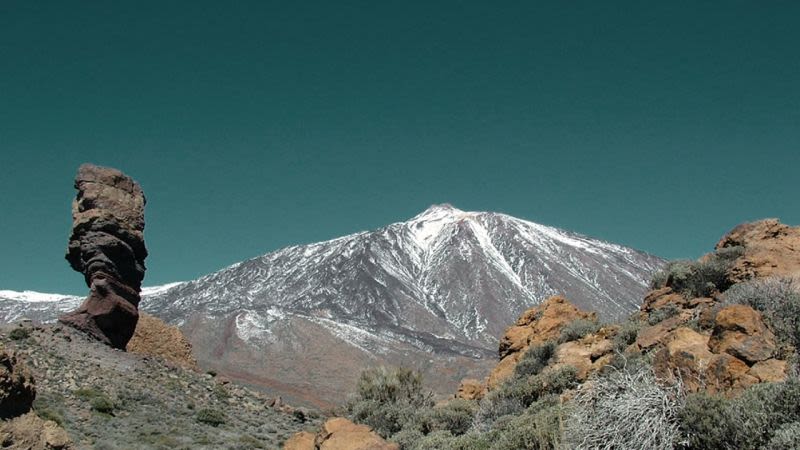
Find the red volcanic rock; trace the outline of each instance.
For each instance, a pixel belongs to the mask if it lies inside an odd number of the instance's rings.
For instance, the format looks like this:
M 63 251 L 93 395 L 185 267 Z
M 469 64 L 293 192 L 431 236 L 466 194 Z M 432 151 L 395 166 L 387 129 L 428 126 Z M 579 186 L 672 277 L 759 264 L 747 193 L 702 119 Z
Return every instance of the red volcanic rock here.
M 0 419 L 8 419 L 27 412 L 31 408 L 36 392 L 33 378 L 30 372 L 14 353 L 0 347 Z
M 709 343 L 709 348 L 716 353 L 727 353 L 750 364 L 769 359 L 776 353 L 777 347 L 773 333 L 769 330 L 763 322 L 760 313 L 748 306 L 742 305 L 733 305 L 720 310 L 716 317 L 714 330 Z
M 134 333 L 138 319 L 138 304 L 140 300 L 140 290 L 145 271 L 144 261 L 147 255 L 144 243 L 144 208 L 146 200 L 139 184 L 118 170 L 85 164 L 79 168 L 74 184 L 78 192 L 72 206 L 73 226 L 66 257 L 72 268 L 84 274 L 85 280 L 90 289 L 90 294 L 78 309 L 59 318 L 61 322 L 85 332 L 103 342 L 117 348 L 124 349 Z
M 284 445 L 283 450 L 399 450 L 399 445 L 387 442 L 373 431 L 369 426 L 354 423 L 347 419 L 339 417 L 333 417 L 327 421 L 316 435 L 306 431 L 295 434 Z
M 723 237 L 716 246 L 717 249 L 728 247 L 740 246 L 744 248 L 744 254 L 735 261 L 729 275 L 730 281 L 734 283 L 750 279 L 772 276 L 796 276 L 800 271 L 800 227 L 791 227 L 781 223 L 776 219 L 765 219 L 756 222 L 739 225 Z
M 564 326 L 578 319 L 591 320 L 596 320 L 596 314 L 582 311 L 560 296 L 554 296 L 540 304 L 525 311 L 513 326 L 509 327 L 501 339 L 499 347 L 499 355 L 501 360 L 488 377 L 487 385 L 489 390 L 494 389 L 513 374 L 514 369 L 522 355 L 532 346 L 539 345 L 549 340 L 558 338 Z

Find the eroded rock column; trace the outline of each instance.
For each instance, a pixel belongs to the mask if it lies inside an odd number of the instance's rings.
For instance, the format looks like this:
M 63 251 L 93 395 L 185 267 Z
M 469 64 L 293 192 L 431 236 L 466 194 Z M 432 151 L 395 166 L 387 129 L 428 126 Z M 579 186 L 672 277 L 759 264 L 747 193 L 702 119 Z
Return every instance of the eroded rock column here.
M 60 322 L 83 331 L 116 348 L 124 349 L 134 333 L 138 319 L 138 306 L 142 281 L 145 273 L 144 261 L 147 255 L 143 234 L 145 225 L 144 218 L 145 197 L 139 184 L 119 170 L 86 164 L 79 167 L 74 186 L 78 192 L 72 206 L 73 224 L 66 257 L 72 268 L 84 274 L 85 280 L 90 289 L 90 294 L 78 309 L 59 318 Z

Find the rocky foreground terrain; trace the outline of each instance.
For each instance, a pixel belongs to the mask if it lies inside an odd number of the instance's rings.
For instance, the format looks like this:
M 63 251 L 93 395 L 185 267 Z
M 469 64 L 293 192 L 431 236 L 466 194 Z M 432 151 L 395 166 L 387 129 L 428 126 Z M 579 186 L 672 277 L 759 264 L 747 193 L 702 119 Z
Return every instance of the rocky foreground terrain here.
M 59 325 L 35 326 L 23 324 L 0 327 L 0 352 L 16 355 L 17 376 L 23 371 L 33 392 L 32 413 L 0 425 L 0 447 L 16 449 L 37 448 L 118 449 L 276 449 L 293 433 L 318 424 L 319 420 L 316 414 L 287 407 L 274 399 L 210 374 L 201 373 L 155 356 L 146 356 L 116 350 L 68 327 Z M 48 433 L 43 432 L 44 424 L 33 419 L 30 415 L 54 422 L 48 425 Z M 2 401 L 4 393 L 0 392 L 0 406 L 7 406 Z M 41 439 L 52 439 L 48 445 Z M 5 387 L 0 380 L 0 391 Z M 61 434 L 56 424 L 65 431 Z

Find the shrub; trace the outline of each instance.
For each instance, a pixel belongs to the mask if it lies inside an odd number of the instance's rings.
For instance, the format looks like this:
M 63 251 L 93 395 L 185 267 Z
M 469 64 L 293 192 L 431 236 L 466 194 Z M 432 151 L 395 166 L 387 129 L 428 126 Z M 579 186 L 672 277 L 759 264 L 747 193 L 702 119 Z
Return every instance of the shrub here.
M 794 450 L 800 448 L 800 422 L 793 422 L 783 426 L 775 432 L 772 438 L 765 447 L 765 450 Z
M 471 428 L 474 416 L 477 409 L 477 402 L 461 399 L 453 399 L 444 405 L 430 409 L 424 409 L 417 414 L 421 430 L 425 433 L 429 433 L 433 431 L 447 431 L 456 436 L 464 434 Z
M 577 378 L 577 370 L 571 366 L 565 366 L 558 369 L 545 372 L 525 378 L 512 378 L 487 395 L 481 402 L 473 423 L 474 428 L 485 432 L 498 424 L 495 422 L 504 416 L 518 415 L 542 398 L 559 394 L 578 385 Z
M 107 397 L 103 395 L 99 396 L 93 397 L 90 401 L 91 408 L 96 411 L 105 414 L 112 414 L 114 410 L 114 403 Z
M 92 387 L 87 388 L 82 388 L 76 389 L 73 393 L 75 396 L 84 400 L 90 400 L 95 397 L 102 396 L 105 394 L 101 391 Z
M 396 368 L 392 369 L 383 367 L 364 370 L 360 376 L 357 386 L 357 395 L 360 400 L 373 400 L 383 403 L 401 403 L 419 407 L 432 405 L 432 394 L 423 392 L 422 375 L 418 372 L 405 368 Z
M 680 413 L 680 426 L 686 437 L 688 449 L 719 449 L 764 448 L 774 441 L 776 445 L 797 438 L 790 435 L 797 428 L 792 425 L 800 421 L 800 381 L 793 377 L 784 382 L 778 383 L 762 383 L 750 387 L 738 398 L 730 399 L 702 394 L 694 394 L 687 397 L 686 405 Z
M 9 338 L 13 340 L 18 340 L 27 339 L 30 335 L 30 329 L 22 327 L 17 327 L 12 330 L 9 334 Z
M 449 442 L 449 450 L 489 450 L 494 440 L 492 434 L 468 433 L 463 435 L 455 437 Z
M 761 312 L 765 320 L 780 340 L 800 350 L 800 283 L 796 279 L 779 277 L 771 277 L 769 278 L 752 280 L 734 285 L 724 295 L 725 303 L 732 304 L 741 304 L 748 305 Z
M 451 448 L 450 444 L 454 437 L 447 431 L 435 431 L 423 437 L 410 447 L 414 450 L 439 450 Z
M 511 420 L 504 426 L 491 450 L 546 449 L 557 449 L 561 447 L 562 437 L 562 411 L 558 401 L 554 396 L 547 400 L 538 402 L 531 407 L 529 411 Z
M 514 376 L 520 378 L 538 374 L 546 367 L 555 352 L 556 345 L 553 341 L 549 341 L 539 346 L 535 346 L 528 349 L 523 355 L 515 367 Z
M 225 423 L 226 422 L 224 414 L 220 411 L 215 409 L 206 408 L 199 410 L 195 417 L 197 422 L 206 424 L 212 426 L 216 427 Z
M 613 343 L 615 351 L 621 353 L 629 346 L 635 342 L 638 336 L 638 333 L 642 325 L 638 320 L 628 320 L 620 325 L 619 330 L 613 338 Z
M 407 404 L 387 403 L 383 403 L 373 400 L 364 400 L 351 403 L 348 406 L 349 417 L 355 422 L 365 424 L 371 427 L 377 433 L 385 438 L 388 438 L 404 429 L 421 429 L 422 428 L 416 419 L 419 408 Z
M 432 394 L 425 392 L 422 385 L 422 376 L 417 372 L 403 368 L 390 369 L 383 368 L 368 369 L 361 373 L 357 386 L 357 392 L 348 402 L 346 406 L 348 414 L 353 421 L 368 425 L 383 437 L 387 438 L 407 427 L 412 428 L 423 428 L 418 419 L 419 411 L 433 407 Z
M 501 423 L 509 421 L 526 410 L 520 399 L 505 397 L 496 390 L 491 392 L 481 400 L 478 410 L 473 420 L 473 428 L 479 431 L 486 432 L 496 427 L 500 427 Z
M 648 319 L 648 325 L 654 325 L 663 321 L 678 314 L 680 311 L 679 307 L 674 304 L 668 304 L 668 305 L 650 312 Z
M 715 291 L 725 291 L 730 285 L 727 275 L 729 270 L 735 259 L 742 255 L 745 250 L 741 247 L 728 247 L 720 249 L 698 261 L 681 260 L 668 263 L 666 267 L 654 275 L 651 281 L 651 288 L 655 289 L 669 286 L 676 292 L 681 293 L 688 297 L 704 297 L 709 296 Z
M 414 429 L 405 429 L 398 432 L 391 437 L 391 441 L 398 444 L 402 450 L 413 449 L 414 445 L 422 439 L 424 435 L 420 430 Z
M 642 449 L 671 448 L 673 443 L 678 441 L 679 432 L 677 416 L 682 403 L 680 386 L 665 387 L 658 384 L 651 366 L 643 366 L 633 369 L 613 370 L 586 383 L 579 389 L 573 399 L 566 425 L 565 436 L 571 448 L 607 448 Z
M 563 343 L 580 339 L 599 330 L 600 326 L 596 321 L 582 319 L 578 319 L 569 323 L 562 328 L 558 341 L 559 343 Z
M 51 420 L 62 426 L 64 425 L 64 411 L 63 406 L 65 403 L 65 399 L 60 394 L 38 393 L 32 404 L 33 409 L 37 416 L 44 420 Z

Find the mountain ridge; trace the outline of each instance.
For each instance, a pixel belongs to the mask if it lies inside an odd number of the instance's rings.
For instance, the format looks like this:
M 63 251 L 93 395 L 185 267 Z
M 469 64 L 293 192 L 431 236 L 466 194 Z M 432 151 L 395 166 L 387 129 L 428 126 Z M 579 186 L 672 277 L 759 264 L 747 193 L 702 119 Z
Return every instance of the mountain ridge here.
M 496 351 L 498 338 L 523 310 L 558 293 L 605 319 L 619 319 L 637 310 L 649 276 L 664 263 L 660 258 L 633 249 L 499 213 L 462 211 L 448 204 L 433 205 L 409 220 L 312 244 L 291 246 L 234 264 L 195 280 L 151 288 L 142 293 L 142 309 L 182 328 L 194 347 L 200 365 L 233 376 L 282 391 L 293 385 L 292 395 L 312 389 L 311 397 L 298 400 L 324 405 L 341 401 L 339 393 L 348 391 L 360 367 L 376 364 L 400 364 L 423 368 L 441 383 L 434 388 L 451 393 L 455 382 L 465 377 L 483 377 Z M 331 374 L 322 376 L 323 366 Z

